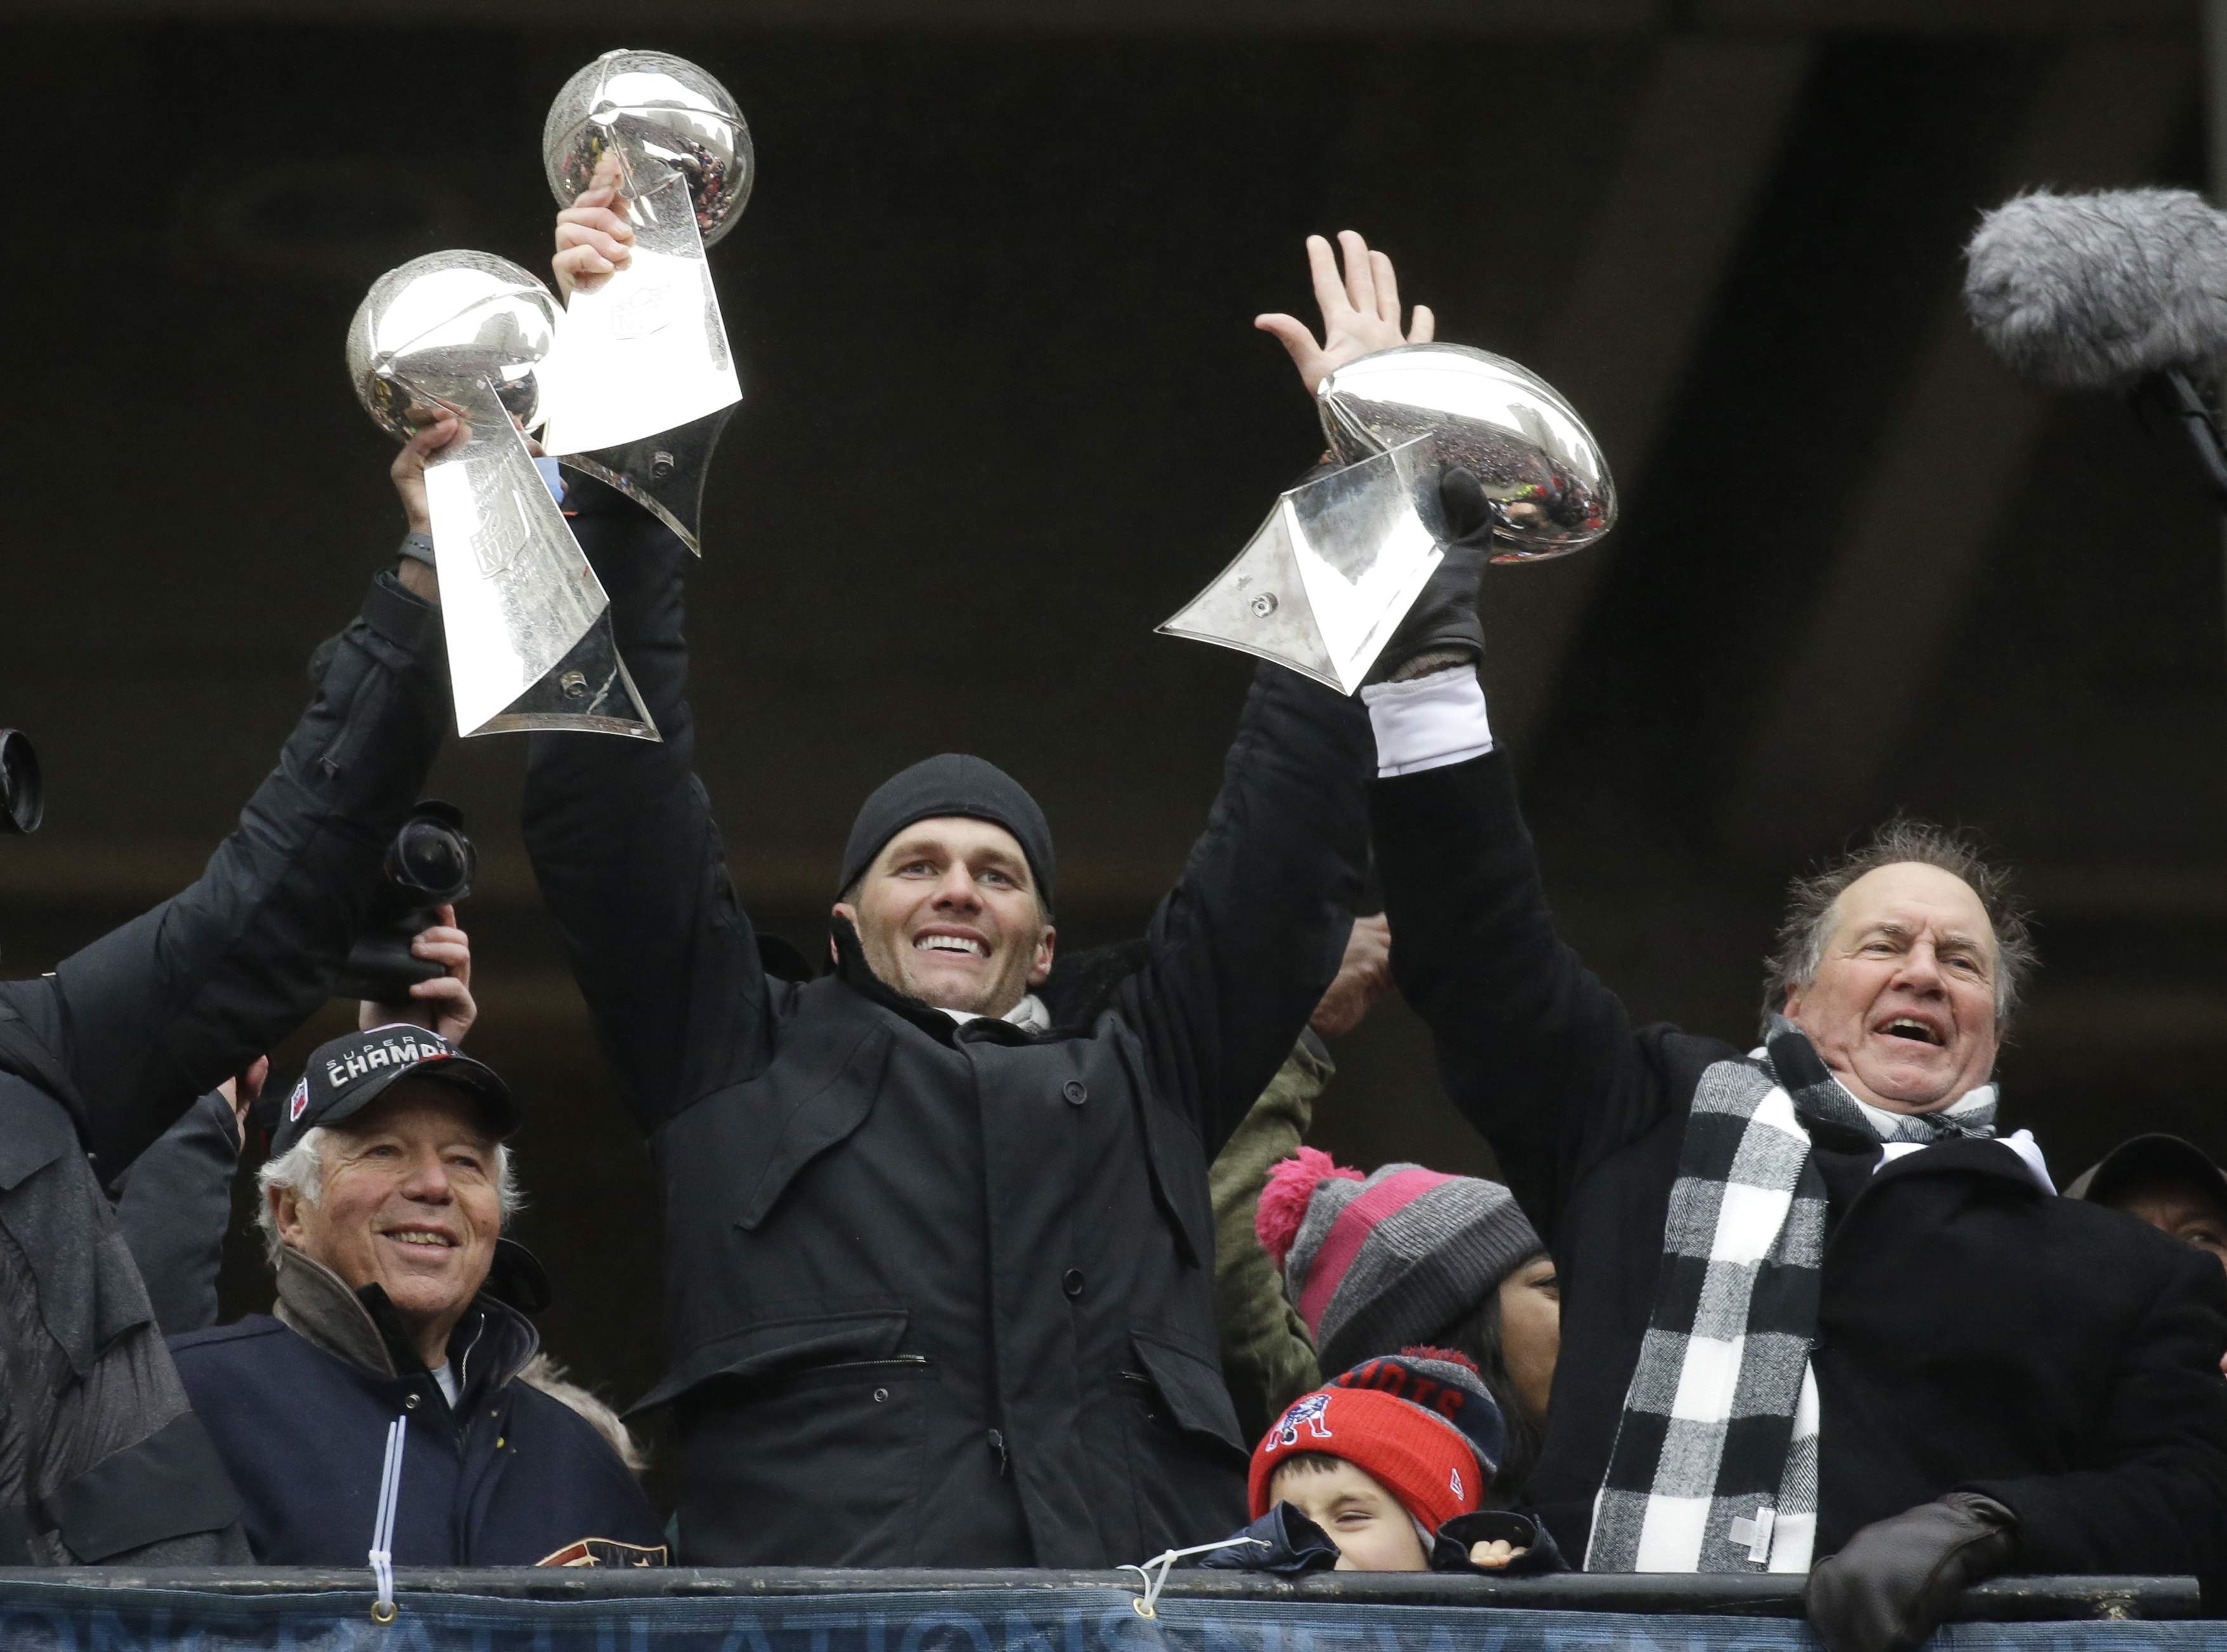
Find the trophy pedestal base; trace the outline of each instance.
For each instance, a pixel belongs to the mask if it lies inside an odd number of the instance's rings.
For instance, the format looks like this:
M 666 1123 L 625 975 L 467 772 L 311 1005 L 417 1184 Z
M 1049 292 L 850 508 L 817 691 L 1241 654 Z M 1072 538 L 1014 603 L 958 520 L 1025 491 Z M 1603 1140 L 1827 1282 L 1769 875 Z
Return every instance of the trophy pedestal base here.
M 700 521 L 703 494 L 711 455 L 735 408 L 731 405 L 693 421 L 621 447 L 562 456 L 558 462 L 605 482 L 650 512 L 674 533 L 692 553 L 700 556 Z
M 662 738 L 616 650 L 608 609 L 558 665 L 501 712 L 468 732 L 472 736 L 511 732 L 560 731 L 598 733 L 660 742 Z
M 1442 525 L 1433 476 L 1420 469 L 1422 443 L 1414 441 L 1322 476 L 1286 493 L 1241 552 L 1191 602 L 1158 628 L 1158 632 L 1235 648 L 1274 661 L 1344 694 L 1356 692 L 1443 558 L 1436 539 Z

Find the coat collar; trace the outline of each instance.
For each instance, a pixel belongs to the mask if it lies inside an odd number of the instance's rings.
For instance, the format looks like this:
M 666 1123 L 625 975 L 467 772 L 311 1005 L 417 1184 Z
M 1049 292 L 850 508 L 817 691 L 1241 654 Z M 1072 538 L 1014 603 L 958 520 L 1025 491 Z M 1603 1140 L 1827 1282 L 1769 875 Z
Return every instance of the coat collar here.
M 389 1378 L 414 1375 L 426 1368 L 407 1338 L 392 1303 L 376 1284 L 353 1292 L 335 1272 L 290 1246 L 281 1250 L 277 1278 L 278 1298 L 272 1312 L 280 1322 L 322 1350 L 370 1375 Z M 482 1371 L 496 1387 L 508 1381 L 539 1351 L 539 1333 L 524 1315 L 482 1291 L 459 1323 L 459 1334 L 476 1327 L 475 1355 L 488 1362 L 476 1371 L 459 1374 L 459 1379 L 476 1381 Z
M 981 1016 L 961 1024 L 950 1014 L 918 998 L 897 991 L 876 975 L 865 959 L 862 946 L 853 925 L 839 914 L 831 920 L 830 930 L 838 954 L 833 974 L 854 992 L 898 1015 L 946 1043 L 955 1045 L 962 1029 L 969 1041 L 986 1040 L 1010 1044 L 1032 1043 L 1039 1036 L 996 1017 Z
M 335 1272 L 290 1245 L 280 1249 L 274 1316 L 284 1324 L 318 1347 L 352 1365 L 380 1375 L 392 1377 L 402 1374 L 399 1363 L 367 1308 Z
M 2021 1131 L 2007 1139 L 1993 1133 L 1997 1088 L 1991 1082 L 1974 1089 L 1941 1115 L 1949 1127 L 1929 1142 L 1905 1139 L 1882 1142 L 1876 1120 L 1884 1115 L 1864 1107 L 1828 1067 L 1806 1036 L 1785 1017 L 1773 1017 L 1765 1048 L 1771 1071 L 1794 1097 L 1798 1118 L 1815 1145 L 1879 1156 L 1873 1182 L 1909 1175 L 1974 1174 L 2005 1179 L 2039 1195 L 2055 1194 L 2039 1150 L 2028 1132 Z M 1985 1097 L 1985 1107 L 1975 1119 L 1953 1117 L 1960 1109 Z
M 922 1000 L 895 990 L 876 975 L 864 957 L 863 946 L 852 922 L 839 914 L 831 919 L 830 930 L 838 954 L 833 974 L 855 993 L 895 1013 L 945 1043 L 954 1043 L 960 1023 Z
M 1916 1177 L 1946 1174 L 1981 1176 L 2009 1183 L 2035 1197 L 2048 1196 L 2032 1170 L 2017 1151 L 2000 1139 L 1970 1137 L 1944 1139 L 1921 1150 L 1894 1156 L 1878 1168 L 1872 1179 L 1874 1185 Z

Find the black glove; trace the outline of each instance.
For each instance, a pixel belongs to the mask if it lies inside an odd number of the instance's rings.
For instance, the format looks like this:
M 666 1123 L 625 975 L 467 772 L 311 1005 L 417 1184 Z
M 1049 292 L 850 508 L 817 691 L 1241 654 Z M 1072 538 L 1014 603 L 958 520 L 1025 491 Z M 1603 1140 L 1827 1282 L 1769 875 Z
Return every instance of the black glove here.
M 1484 654 L 1484 634 L 1477 610 L 1479 584 L 1490 548 L 1495 520 L 1477 477 L 1464 469 L 1449 468 L 1440 478 L 1439 495 L 1448 529 L 1443 558 L 1377 659 L 1363 686 L 1391 680 L 1404 666 L 1426 654 L 1445 654 L 1474 664 Z
M 1840 1552 L 1813 1566 L 1804 1594 L 1809 1622 L 1828 1652 L 1898 1652 L 1915 1647 L 1931 1633 L 1963 1588 L 2008 1570 L 2016 1553 L 2016 1517 L 2007 1508 L 1976 1492 L 1957 1492 L 1860 1528 Z
M 1429 1566 L 1433 1572 L 1452 1572 L 1505 1578 L 1532 1576 L 1569 1571 L 1552 1534 L 1535 1517 L 1512 1510 L 1480 1510 L 1458 1515 L 1439 1528 L 1430 1550 Z M 1469 1559 L 1471 1547 L 1477 1542 L 1502 1540 L 1523 1551 L 1503 1567 L 1479 1567 Z

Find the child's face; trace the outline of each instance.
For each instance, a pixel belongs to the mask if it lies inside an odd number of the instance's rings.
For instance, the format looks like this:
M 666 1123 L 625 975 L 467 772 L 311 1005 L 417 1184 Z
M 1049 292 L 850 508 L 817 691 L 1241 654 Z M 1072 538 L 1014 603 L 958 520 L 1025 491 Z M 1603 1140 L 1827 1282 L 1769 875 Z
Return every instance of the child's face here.
M 1324 1530 L 1341 1552 L 1336 1569 L 1375 1572 L 1421 1572 L 1428 1569 L 1423 1545 L 1407 1511 L 1382 1483 L 1356 1466 L 1341 1460 L 1330 1470 L 1313 1465 L 1276 1472 L 1267 1489 L 1269 1502 L 1289 1502 Z

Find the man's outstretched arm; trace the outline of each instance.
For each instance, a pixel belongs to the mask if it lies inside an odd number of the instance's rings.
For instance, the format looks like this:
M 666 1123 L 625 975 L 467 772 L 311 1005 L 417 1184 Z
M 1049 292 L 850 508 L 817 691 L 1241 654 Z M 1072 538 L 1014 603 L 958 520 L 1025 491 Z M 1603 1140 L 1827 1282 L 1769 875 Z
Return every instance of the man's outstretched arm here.
M 53 975 L 0 988 L 22 1027 L 54 1058 L 90 1151 L 109 1175 L 131 1161 L 193 1101 L 291 1032 L 323 1002 L 380 883 L 385 849 L 418 796 L 448 719 L 437 586 L 427 570 L 406 564 L 406 576 L 381 572 L 356 617 L 334 642 L 309 706 L 202 876 L 184 891 L 63 960 Z M 411 444 L 418 462 L 447 437 L 429 430 Z
M 752 1075 L 769 1058 L 768 991 L 755 934 L 734 891 L 710 800 L 693 768 L 694 724 L 687 694 L 685 576 L 693 559 L 678 538 L 649 513 L 599 482 L 569 475 L 566 505 L 576 534 L 609 596 L 616 647 L 662 738 L 658 743 L 590 734 L 537 733 L 530 741 L 522 820 L 525 839 L 546 903 L 557 922 L 623 1100 L 645 1132 L 712 1089 Z M 609 179 L 558 214 L 552 266 L 560 293 L 595 287 L 629 258 L 633 236 Z
M 233 1212 L 232 1194 L 252 1110 L 261 1096 L 271 1063 L 263 1056 L 214 1093 L 202 1097 L 130 1165 L 111 1190 L 122 1231 L 164 1335 L 175 1336 L 215 1325 L 224 1238 Z M 359 1003 L 359 1025 L 365 1030 L 406 1022 L 436 1030 L 453 1045 L 461 1045 L 478 1013 L 469 989 L 471 966 L 469 938 L 456 925 L 453 906 L 437 908 L 437 922 L 414 938 L 413 955 L 443 966 L 447 973 L 412 985 L 406 1002 L 390 1004 Z
M 245 1105 L 236 1100 L 242 1088 L 236 1082 L 201 1097 L 128 1167 L 112 1193 L 126 1245 L 139 1272 L 161 1333 L 169 1337 L 213 1327 L 219 1316 L 218 1281 L 242 1144 Z
M 1225 763 L 1223 783 L 1181 878 L 1157 911 L 1147 933 L 1147 964 L 1122 989 L 1132 1022 L 1144 1032 L 1160 1092 L 1189 1102 L 1208 1154 L 1216 1153 L 1285 1060 L 1339 966 L 1366 853 L 1365 784 L 1374 762 L 1368 716 L 1356 701 L 1273 664 L 1259 667 Z M 1323 339 L 1287 315 L 1262 315 L 1254 324 L 1282 342 L 1309 393 L 1337 366 L 1379 349 L 1432 338 L 1431 312 L 1417 305 L 1408 328 L 1391 260 L 1350 231 L 1340 235 L 1344 266 L 1323 237 L 1309 237 L 1306 249 Z
M 724 849 L 706 792 L 693 769 L 694 723 L 688 698 L 684 575 L 692 558 L 678 538 L 649 513 L 599 483 L 571 478 L 568 499 L 579 506 L 574 528 L 609 595 L 618 649 L 662 738 L 656 743 L 581 733 L 541 733 L 531 737 L 522 819 L 524 838 L 544 899 L 559 929 L 623 1100 L 645 1132 L 716 1088 L 750 1076 L 767 1059 L 768 997 L 754 933 L 730 883 Z
M 1621 1000 L 1591 973 L 1558 934 L 1516 797 L 1510 760 L 1493 746 L 1473 668 L 1464 665 L 1369 693 L 1379 737 L 1380 776 L 1370 790 L 1373 838 L 1394 935 L 1393 973 L 1403 995 L 1432 1030 L 1446 1093 L 1495 1149 L 1503 1173 L 1541 1232 L 1552 1236 L 1561 1191 L 1581 1161 L 1658 1119 L 1667 1099 L 1639 1049 Z
M 1278 666 L 1264 664 L 1257 669 L 1210 816 L 1179 880 L 1150 922 L 1146 964 L 1121 989 L 1126 1018 L 1143 1034 L 1159 1094 L 1188 1102 L 1209 1156 L 1217 1151 L 1281 1065 L 1339 966 L 1367 850 L 1364 788 L 1370 762 L 1367 718 L 1351 700 Z

